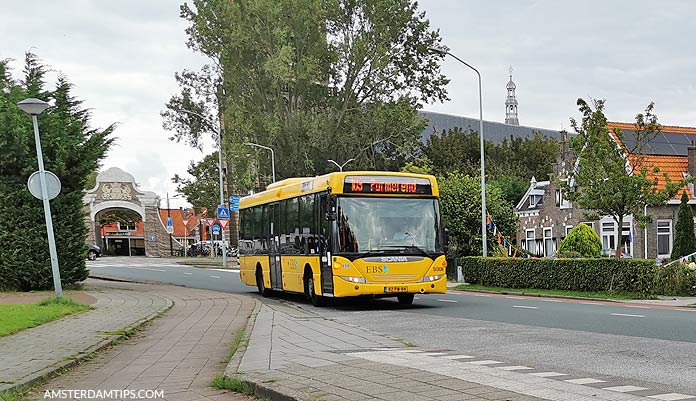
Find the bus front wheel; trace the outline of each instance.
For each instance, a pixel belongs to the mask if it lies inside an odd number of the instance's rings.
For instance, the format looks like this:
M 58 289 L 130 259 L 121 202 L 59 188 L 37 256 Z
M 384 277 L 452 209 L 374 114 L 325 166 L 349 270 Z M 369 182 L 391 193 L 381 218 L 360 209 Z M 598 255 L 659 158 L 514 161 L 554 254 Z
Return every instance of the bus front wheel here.
M 413 302 L 414 298 L 414 294 L 410 293 L 412 294 L 401 294 L 397 295 L 398 302 L 403 305 L 411 305 Z
M 264 297 L 268 297 L 270 294 L 270 290 L 266 288 L 264 283 L 262 269 L 259 267 L 257 267 L 256 274 L 256 282 L 258 291 L 260 295 Z
M 305 291 L 308 298 L 315 307 L 323 306 L 325 302 L 324 297 L 317 295 L 315 291 L 314 280 L 313 276 L 310 272 L 305 279 Z

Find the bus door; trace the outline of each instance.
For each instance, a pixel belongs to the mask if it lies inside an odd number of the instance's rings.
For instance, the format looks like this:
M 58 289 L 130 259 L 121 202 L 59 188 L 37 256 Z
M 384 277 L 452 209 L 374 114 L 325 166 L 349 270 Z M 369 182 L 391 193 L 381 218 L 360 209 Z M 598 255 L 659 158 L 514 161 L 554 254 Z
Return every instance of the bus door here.
M 271 288 L 275 289 L 282 290 L 282 278 L 280 250 L 279 236 L 280 218 L 280 205 L 276 203 L 268 205 L 268 220 L 270 227 L 269 234 L 269 259 Z
M 321 194 L 319 197 L 319 204 L 317 220 L 319 223 L 319 245 L 320 263 L 321 281 L 322 295 L 333 294 L 333 276 L 331 256 L 330 223 L 327 219 L 327 194 Z

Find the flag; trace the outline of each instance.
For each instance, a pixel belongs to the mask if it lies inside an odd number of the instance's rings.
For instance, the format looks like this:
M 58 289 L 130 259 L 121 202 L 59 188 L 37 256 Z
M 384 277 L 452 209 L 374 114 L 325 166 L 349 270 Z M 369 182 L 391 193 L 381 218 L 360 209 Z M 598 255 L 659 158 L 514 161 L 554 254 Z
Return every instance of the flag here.
M 515 247 L 514 251 L 513 258 L 517 256 L 517 250 Z
M 502 244 L 502 237 L 500 232 L 498 232 L 498 244 Z

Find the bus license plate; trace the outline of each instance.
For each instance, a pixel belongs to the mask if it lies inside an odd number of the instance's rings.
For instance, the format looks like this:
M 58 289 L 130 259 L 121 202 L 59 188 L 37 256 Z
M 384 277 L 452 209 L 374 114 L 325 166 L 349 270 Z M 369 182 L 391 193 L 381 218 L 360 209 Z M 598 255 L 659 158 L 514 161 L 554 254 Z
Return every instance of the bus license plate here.
M 409 289 L 405 286 L 387 286 L 389 287 L 385 287 L 385 292 L 391 293 L 392 292 L 407 292 L 408 290 Z

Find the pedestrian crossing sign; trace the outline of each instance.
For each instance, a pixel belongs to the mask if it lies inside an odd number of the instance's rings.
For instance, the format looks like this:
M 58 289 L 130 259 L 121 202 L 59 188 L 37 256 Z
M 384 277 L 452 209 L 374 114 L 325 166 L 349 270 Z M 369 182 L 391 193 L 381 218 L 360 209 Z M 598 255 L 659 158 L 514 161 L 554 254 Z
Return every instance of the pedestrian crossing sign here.
M 223 220 L 228 219 L 230 218 L 230 214 L 229 209 L 224 206 L 225 205 L 219 205 L 217 209 L 217 216 L 218 220 Z

